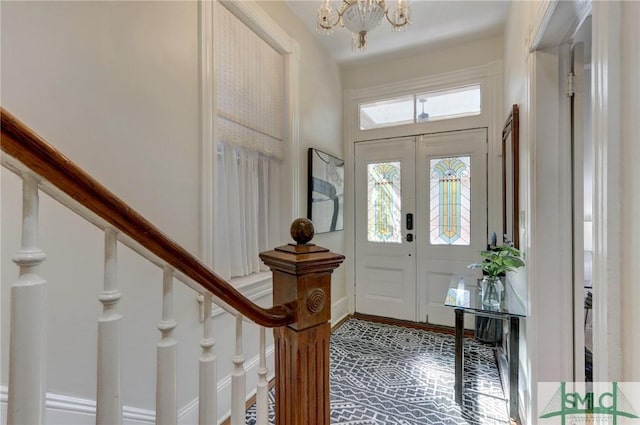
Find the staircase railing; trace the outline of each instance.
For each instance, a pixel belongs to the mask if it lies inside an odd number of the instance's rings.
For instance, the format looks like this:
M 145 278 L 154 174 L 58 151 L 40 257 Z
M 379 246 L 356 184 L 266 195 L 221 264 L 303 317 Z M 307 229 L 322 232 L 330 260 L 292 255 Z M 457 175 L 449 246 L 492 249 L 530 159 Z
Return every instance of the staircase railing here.
M 231 425 L 244 423 L 246 389 L 242 336 L 243 320 L 247 319 L 261 326 L 257 394 L 259 423 L 267 424 L 267 377 L 264 327 L 275 328 L 276 402 L 276 424 L 329 424 L 328 343 L 330 327 L 330 274 L 345 258 L 308 243 L 313 232 L 310 222 L 299 220 L 293 223 L 292 234 L 298 243 L 261 254 L 261 258 L 273 271 L 273 307 L 263 308 L 254 303 L 139 214 L 5 110 L 0 107 L 2 164 L 23 179 L 22 246 L 13 259 L 20 269 L 18 279 L 11 287 L 11 323 L 7 419 L 8 424 L 44 424 L 46 384 L 46 309 L 47 303 L 46 280 L 39 275 L 38 266 L 45 261 L 46 255 L 38 245 L 38 193 L 42 190 L 105 232 L 104 286 L 99 298 L 104 308 L 98 320 L 96 424 L 122 424 L 120 337 L 121 315 L 117 309 L 121 294 L 117 280 L 117 242 L 126 245 L 163 270 L 162 315 L 158 325 L 161 335 L 157 350 L 156 408 L 155 421 L 160 424 L 177 424 L 176 387 L 176 342 L 173 333 L 177 325 L 173 313 L 173 284 L 174 278 L 190 287 L 204 297 L 203 336 L 201 342 L 199 397 L 199 424 L 215 424 L 219 420 L 216 405 L 217 383 L 211 303 L 216 302 L 236 316 L 235 353 L 233 357 Z

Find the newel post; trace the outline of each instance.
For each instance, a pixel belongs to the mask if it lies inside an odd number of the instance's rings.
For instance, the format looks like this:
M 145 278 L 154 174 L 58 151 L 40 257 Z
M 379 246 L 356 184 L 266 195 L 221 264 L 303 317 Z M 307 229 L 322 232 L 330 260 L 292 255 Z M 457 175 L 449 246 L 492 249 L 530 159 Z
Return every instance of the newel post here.
M 331 307 L 331 273 L 344 261 L 344 256 L 331 252 L 327 249 L 308 243 L 313 237 L 314 231 L 312 223 L 306 219 L 296 219 L 291 226 L 291 234 L 297 244 L 290 244 L 260 254 L 260 258 L 273 271 L 273 305 L 287 304 L 294 312 L 295 322 L 287 326 L 275 329 L 275 379 L 276 425 L 326 425 L 330 424 L 329 399 L 329 351 Z

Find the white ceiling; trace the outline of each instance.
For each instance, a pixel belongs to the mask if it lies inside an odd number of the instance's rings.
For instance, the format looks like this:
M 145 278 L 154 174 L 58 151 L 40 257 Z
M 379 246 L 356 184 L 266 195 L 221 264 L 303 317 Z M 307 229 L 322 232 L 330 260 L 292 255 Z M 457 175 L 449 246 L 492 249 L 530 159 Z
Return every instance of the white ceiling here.
M 337 26 L 332 34 L 326 35 L 316 31 L 316 13 L 323 0 L 285 0 L 288 6 L 315 35 L 319 41 L 341 65 L 346 66 L 424 52 L 473 40 L 502 34 L 509 7 L 509 1 L 499 0 L 482 1 L 470 0 L 463 1 L 457 0 L 442 1 L 422 0 L 410 0 L 409 4 L 412 10 L 412 23 L 403 32 L 391 32 L 391 26 L 385 19 L 380 26 L 367 36 L 367 48 L 365 52 L 351 51 L 351 34 L 347 29 Z M 387 0 L 387 4 L 391 12 L 395 8 L 396 0 Z M 342 2 L 338 0 L 331 0 L 333 8 L 338 8 Z

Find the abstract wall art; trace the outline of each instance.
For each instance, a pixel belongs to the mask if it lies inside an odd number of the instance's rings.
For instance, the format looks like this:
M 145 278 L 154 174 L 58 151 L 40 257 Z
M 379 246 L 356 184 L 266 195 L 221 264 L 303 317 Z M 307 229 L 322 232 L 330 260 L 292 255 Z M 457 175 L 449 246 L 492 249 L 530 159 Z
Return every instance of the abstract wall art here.
M 343 230 L 344 181 L 344 161 L 334 156 L 313 148 L 308 149 L 308 193 L 307 216 L 314 224 L 315 233 L 323 233 Z

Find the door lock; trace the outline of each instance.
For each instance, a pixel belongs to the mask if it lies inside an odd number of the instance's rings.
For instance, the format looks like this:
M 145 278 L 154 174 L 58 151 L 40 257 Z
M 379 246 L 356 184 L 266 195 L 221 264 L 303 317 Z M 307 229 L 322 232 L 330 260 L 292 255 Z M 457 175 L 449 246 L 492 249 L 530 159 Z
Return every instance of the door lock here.
M 409 230 L 413 230 L 413 214 L 411 213 L 407 213 L 406 216 L 406 229 Z

